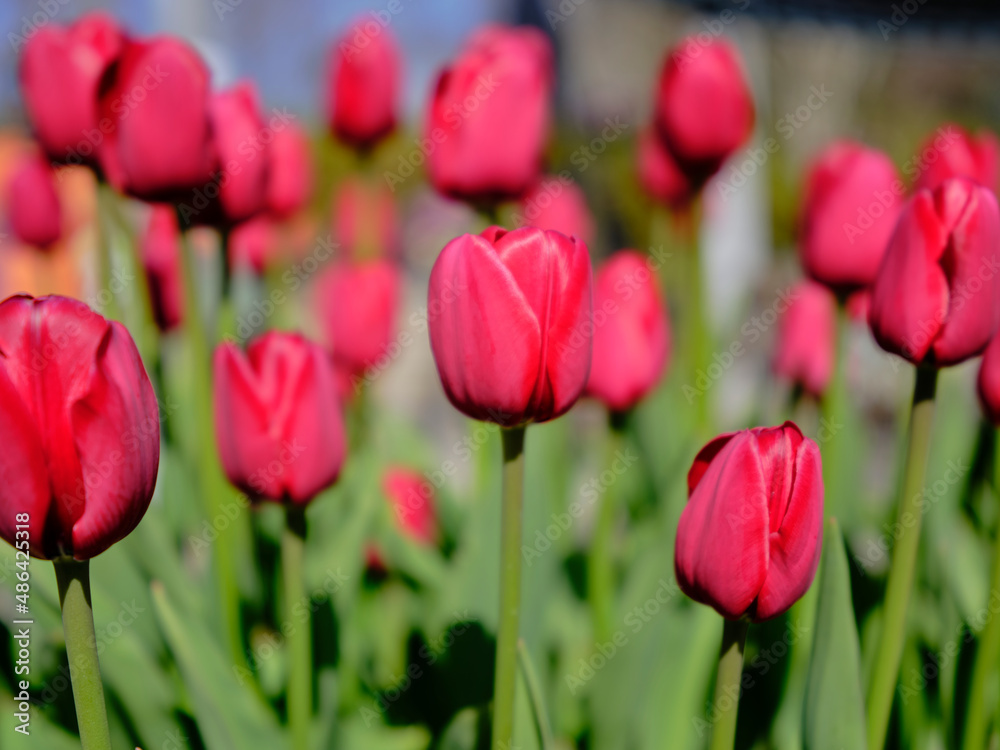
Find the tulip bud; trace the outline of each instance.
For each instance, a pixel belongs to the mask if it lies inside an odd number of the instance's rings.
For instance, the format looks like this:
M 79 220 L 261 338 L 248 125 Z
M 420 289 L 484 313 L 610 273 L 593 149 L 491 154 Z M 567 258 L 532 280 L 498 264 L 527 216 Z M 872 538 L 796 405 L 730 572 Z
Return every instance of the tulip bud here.
M 643 188 L 654 200 L 674 208 L 681 208 L 687 205 L 694 196 L 696 189 L 681 170 L 670 153 L 653 130 L 646 130 L 639 134 L 637 156 L 639 181 Z
M 427 156 L 430 181 L 441 194 L 476 203 L 488 203 L 521 197 L 539 177 L 550 118 L 550 102 L 553 84 L 553 53 L 548 39 L 537 28 L 508 26 L 487 26 L 475 33 L 456 61 L 440 74 L 430 104 L 425 140 L 433 146 Z
M 875 338 L 883 349 L 901 356 L 915 364 L 954 365 L 978 354 L 986 347 L 1000 321 L 1000 288 L 997 281 L 998 261 L 997 252 L 1000 245 L 1000 213 L 993 192 L 964 178 L 949 179 L 933 191 L 919 190 L 904 207 L 872 289 L 870 322 Z
M 32 155 L 24 159 L 14 171 L 8 186 L 7 203 L 8 221 L 13 232 L 19 241 L 46 250 L 60 239 L 62 232 L 62 213 L 60 201 L 56 188 L 53 171 L 48 163 L 39 155 Z
M 333 235 L 346 257 L 356 261 L 384 258 L 394 258 L 399 254 L 398 221 L 396 203 L 392 192 L 381 183 L 369 184 L 359 178 L 349 178 L 339 186 L 333 196 L 332 211 Z
M 1000 335 L 993 338 L 983 354 L 978 376 L 977 384 L 980 401 L 985 415 L 994 425 L 1000 426 Z
M 934 189 L 947 179 L 955 177 L 966 177 L 995 192 L 998 186 L 998 168 L 1000 164 L 1000 143 L 995 135 L 987 130 L 973 136 L 958 125 L 950 124 L 940 128 L 929 136 L 918 153 L 917 164 L 921 170 L 914 189 Z
M 267 207 L 269 154 L 264 144 L 270 140 L 259 137 L 265 128 L 260 116 L 256 88 L 252 83 L 244 82 L 224 91 L 212 95 L 209 104 L 209 119 L 212 127 L 214 148 L 220 171 L 215 185 L 206 186 L 206 192 L 217 187 L 218 206 L 223 223 L 234 224 L 249 219 Z
M 268 215 L 259 215 L 234 227 L 228 235 L 227 252 L 229 253 L 231 266 L 235 268 L 247 269 L 258 275 L 263 275 L 268 263 L 274 255 L 277 245 L 277 238 L 273 221 Z
M 407 536 L 421 544 L 432 545 L 436 543 L 438 529 L 433 486 L 418 472 L 400 467 L 391 467 L 384 473 L 382 484 L 382 488 L 392 507 L 398 528 Z
M 430 276 L 428 300 L 429 331 L 432 350 L 446 395 L 457 409 L 472 418 L 512 426 L 552 419 L 568 411 L 583 392 L 589 373 L 594 322 L 592 312 L 591 267 L 585 243 L 553 231 L 525 228 L 509 231 L 492 226 L 481 235 L 463 235 L 449 242 L 438 257 Z
M 330 74 L 329 123 L 334 135 L 346 143 L 360 149 L 368 149 L 395 129 L 401 63 L 396 41 L 388 28 L 371 22 L 359 21 L 352 25 L 333 50 L 330 61 Z
M 121 323 L 106 320 L 79 301 L 57 296 L 34 298 L 21 294 L 0 302 L 0 442 L 5 447 L 0 458 L 0 476 L 5 477 L 0 492 L 0 536 L 12 544 L 24 538 L 15 525 L 26 523 L 32 556 L 50 559 L 66 555 L 82 561 L 94 557 L 131 532 L 143 517 L 153 493 L 159 462 L 159 418 L 156 398 L 132 338 Z
M 384 259 L 359 263 L 345 262 L 336 264 L 324 272 L 318 281 L 318 306 L 321 322 L 324 326 L 334 361 L 352 375 L 360 375 L 374 367 L 387 352 L 394 333 L 401 285 L 400 273 L 394 264 Z
M 904 201 L 902 183 L 891 160 L 884 153 L 850 141 L 837 141 L 826 148 L 811 167 L 806 182 L 803 208 L 802 261 L 807 274 L 836 292 L 848 293 L 870 285 L 874 280 Z
M 222 463 L 229 480 L 236 486 L 253 497 L 300 505 L 308 502 L 337 479 L 345 457 L 346 448 L 345 435 L 330 362 L 322 348 L 298 334 L 270 331 L 252 341 L 245 354 L 232 343 L 223 343 L 216 350 L 214 358 L 214 411 L 217 442 Z
M 552 176 L 539 181 L 522 200 L 517 215 L 519 226 L 532 226 L 542 229 L 557 231 L 569 237 L 577 237 L 588 245 L 593 241 L 594 224 L 585 195 L 577 184 L 568 179 Z
M 289 123 L 282 128 L 275 130 L 268 150 L 269 172 L 267 191 L 267 203 L 269 211 L 277 218 L 287 218 L 302 209 L 308 204 L 313 188 L 313 179 L 309 139 L 305 132 L 294 123 Z
M 109 70 L 107 84 L 102 86 L 99 117 L 110 126 L 98 149 L 101 166 L 110 183 L 135 197 L 149 201 L 190 200 L 190 192 L 204 187 L 216 166 L 208 114 L 210 82 L 208 70 L 196 52 L 183 42 L 173 37 L 159 37 L 144 41 L 126 43 L 114 67 Z
M 97 165 L 96 148 L 104 137 L 99 127 L 98 90 L 102 76 L 119 54 L 124 42 L 121 31 L 111 16 L 98 12 L 83 15 L 68 28 L 49 23 L 37 29 L 27 40 L 20 62 L 19 78 L 26 109 L 36 137 L 50 160 L 61 163 Z
M 180 264 L 181 238 L 175 213 L 171 206 L 161 204 L 153 206 L 146 229 L 141 242 L 141 256 L 149 284 L 154 317 L 159 328 L 163 331 L 168 331 L 178 326 L 183 318 L 183 289 Z
M 728 620 L 746 617 L 755 622 L 770 620 L 788 610 L 810 587 L 820 558 L 824 492 L 819 448 L 813 440 L 804 437 L 796 424 L 787 421 L 781 427 L 757 428 L 721 435 L 701 449 L 688 474 L 689 500 L 679 520 L 675 551 L 675 571 L 679 586 L 693 600 L 710 605 Z
M 656 124 L 659 135 L 690 182 L 698 187 L 718 170 L 722 163 L 746 141 L 752 131 L 754 119 L 754 105 L 743 71 L 738 51 L 726 40 L 718 38 L 705 43 L 698 37 L 688 37 L 680 42 L 667 56 L 660 78 L 655 110 Z
M 645 256 L 634 250 L 623 250 L 614 254 L 598 269 L 595 277 L 593 355 L 586 393 L 598 398 L 614 411 L 625 411 L 631 408 L 657 385 L 667 365 L 671 343 L 667 312 L 661 297 L 657 279 L 650 269 Z
M 789 305 L 779 322 L 776 353 L 773 368 L 776 374 L 803 388 L 806 393 L 818 398 L 825 392 L 833 372 L 836 343 L 836 300 L 827 288 L 810 281 L 803 281 L 798 284 L 793 291 Z

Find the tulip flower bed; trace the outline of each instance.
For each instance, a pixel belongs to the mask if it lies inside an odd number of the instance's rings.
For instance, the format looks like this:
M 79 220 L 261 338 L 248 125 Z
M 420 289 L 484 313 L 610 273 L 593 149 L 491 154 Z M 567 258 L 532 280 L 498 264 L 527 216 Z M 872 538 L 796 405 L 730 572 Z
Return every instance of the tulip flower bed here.
M 786 287 L 730 331 L 710 322 L 702 228 L 715 222 L 710 190 L 727 163 L 753 140 L 758 103 L 739 47 L 723 35 L 684 37 L 665 53 L 646 128 L 623 137 L 612 122 L 593 141 L 635 189 L 624 198 L 648 228 L 616 248 L 606 238 L 630 232 L 613 210 L 590 213 L 587 192 L 554 155 L 556 52 L 540 28 L 491 25 L 477 30 L 435 80 L 419 137 L 401 142 L 398 110 L 404 59 L 391 31 L 360 20 L 331 46 L 324 131 L 264 108 L 249 80 L 219 91 L 199 53 L 177 36 L 139 37 L 102 13 L 45 25 L 20 50 L 19 79 L 32 137 L 9 174 L 5 224 L 19 243 L 47 261 L 69 253 L 63 179 L 83 179 L 96 203 L 79 257 L 92 287 L 55 295 L 45 278 L 0 302 L 0 537 L 0 747 L 70 749 L 628 750 L 1000 748 L 1000 303 L 997 139 L 951 126 L 934 159 L 905 182 L 886 152 L 840 136 L 813 155 L 796 200 L 795 259 L 767 273 Z M 726 413 L 727 392 L 756 387 L 747 414 Z M 749 360 L 771 363 L 767 377 L 746 377 Z M 873 397 L 865 378 L 888 381 L 888 395 Z M 426 264 L 406 250 L 431 243 Z M 419 144 L 419 172 L 402 154 Z

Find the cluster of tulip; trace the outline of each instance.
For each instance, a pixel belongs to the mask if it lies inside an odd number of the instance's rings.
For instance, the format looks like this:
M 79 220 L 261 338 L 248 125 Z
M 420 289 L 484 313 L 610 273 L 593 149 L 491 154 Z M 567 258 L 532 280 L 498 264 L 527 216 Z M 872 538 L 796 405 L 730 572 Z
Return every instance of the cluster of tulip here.
M 176 37 L 134 38 L 107 16 L 93 13 L 64 28 L 50 23 L 23 50 L 19 79 L 37 147 L 12 177 L 8 207 L 11 229 L 21 242 L 46 250 L 61 239 L 57 170 L 75 164 L 93 170 L 106 210 L 118 212 L 124 196 L 150 205 L 135 262 L 144 269 L 148 320 L 165 336 L 180 331 L 189 347 L 194 411 L 214 417 L 214 438 L 196 446 L 199 486 L 209 518 L 220 508 L 219 470 L 248 497 L 282 504 L 281 567 L 289 612 L 305 597 L 306 507 L 339 479 L 348 452 L 366 441 L 362 396 L 367 375 L 380 366 L 393 339 L 404 279 L 392 192 L 371 178 L 373 154 L 396 129 L 401 60 L 389 29 L 353 26 L 333 50 L 328 129 L 359 165 L 334 196 L 332 214 L 340 252 L 313 283 L 314 307 L 326 340 L 269 329 L 242 348 L 233 334 L 215 344 L 189 237 L 195 226 L 217 229 L 224 246 L 223 283 L 210 303 L 231 314 L 230 279 L 245 273 L 263 285 L 294 220 L 311 202 L 314 181 L 309 139 L 293 118 L 279 112 L 266 120 L 250 82 L 217 92 L 199 55 Z M 481 211 L 489 226 L 447 242 L 432 267 L 427 295 L 430 346 L 446 399 L 465 416 L 500 426 L 503 451 L 500 592 L 491 730 L 494 749 L 512 746 L 519 658 L 525 428 L 563 416 L 583 396 L 606 406 L 614 448 L 638 405 L 659 386 L 671 358 L 672 332 L 660 281 L 647 254 L 629 248 L 614 252 L 593 272 L 588 244 L 596 233 L 580 188 L 542 173 L 553 108 L 554 55 L 547 37 L 536 29 L 492 26 L 477 31 L 435 84 L 425 125 L 427 179 L 439 193 Z M 937 370 L 983 354 L 978 389 L 987 417 L 1000 424 L 1000 293 L 995 270 L 1000 231 L 996 189 L 1000 148 L 992 135 L 973 137 L 956 128 L 955 140 L 908 190 L 887 155 L 859 143 L 838 140 L 819 155 L 805 179 L 800 245 L 805 276 L 779 326 L 774 372 L 817 400 L 826 398 L 837 369 L 838 309 L 867 321 L 878 345 L 916 365 L 916 387 L 899 513 L 915 515 L 929 449 Z M 141 352 L 126 327 L 71 298 L 18 296 L 0 303 L 0 436 L 8 449 L 0 460 L 0 536 L 15 545 L 26 529 L 32 555 L 55 563 L 81 737 L 86 748 L 111 747 L 91 618 L 88 561 L 135 530 L 151 503 L 160 460 L 161 428 L 154 375 L 162 352 Z M 824 475 L 819 446 L 792 422 L 719 435 L 700 448 L 687 475 L 687 502 L 677 524 L 673 567 L 680 590 L 726 619 L 715 691 L 718 707 L 740 687 L 748 624 L 773 620 L 795 606 L 812 587 L 826 538 L 824 577 L 848 576 L 837 564 L 844 544 L 834 521 L 824 530 Z M 658 81 L 652 125 L 637 138 L 638 178 L 653 199 L 682 216 L 696 216 L 701 191 L 754 129 L 754 103 L 737 50 L 723 39 L 691 39 L 670 50 Z M 807 721 L 806 733 L 841 722 L 830 736 L 853 747 L 884 747 L 901 659 L 920 523 L 896 542 L 870 689 L 842 714 Z M 392 466 L 381 484 L 406 537 L 433 548 L 442 539 L 433 494 L 414 467 Z M 610 639 L 615 571 L 609 542 L 619 510 L 606 492 L 590 543 L 586 580 L 597 642 Z M 309 748 L 314 699 L 310 629 L 294 627 L 287 637 L 289 660 L 285 705 L 294 748 Z M 238 660 L 243 659 L 236 551 L 220 539 L 212 558 L 226 627 Z M 714 720 L 712 748 L 734 747 L 736 702 Z M 995 664 L 977 665 L 972 701 L 982 701 Z M 684 309 L 694 348 L 704 334 L 700 309 Z M 517 229 L 499 227 L 500 207 L 516 201 Z M 982 717 L 970 722 L 967 747 L 980 747 L 986 726 Z M 367 565 L 373 572 L 389 565 L 377 544 L 367 546 Z M 851 223 L 874 199 L 878 206 L 863 229 Z M 867 737 L 849 714 L 867 705 Z

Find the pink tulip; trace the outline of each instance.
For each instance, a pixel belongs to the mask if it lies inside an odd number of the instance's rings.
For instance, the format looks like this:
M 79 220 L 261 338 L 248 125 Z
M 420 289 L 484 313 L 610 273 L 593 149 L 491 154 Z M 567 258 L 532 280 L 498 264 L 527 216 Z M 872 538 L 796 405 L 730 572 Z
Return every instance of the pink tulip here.
M 904 201 L 904 187 L 890 159 L 884 153 L 850 141 L 837 141 L 827 147 L 813 164 L 806 181 L 801 245 L 803 265 L 808 275 L 837 292 L 848 294 L 873 283 Z
M 358 177 L 352 177 L 344 181 L 335 191 L 332 203 L 333 238 L 339 245 L 345 257 L 358 261 L 382 258 L 394 259 L 399 255 L 399 223 L 395 198 L 392 192 L 381 182 L 371 184 Z
M 254 497 L 301 505 L 307 503 L 337 479 L 346 454 L 346 442 L 340 409 L 335 392 L 334 377 L 328 357 L 320 347 L 300 335 L 270 331 L 251 342 L 245 354 L 232 343 L 225 343 L 217 347 L 214 358 L 214 412 L 217 442 L 222 463 L 229 480 L 237 487 Z
M 953 365 L 979 354 L 986 346 L 1000 322 L 1000 288 L 997 281 L 997 253 L 1000 246 L 1000 211 L 990 190 L 964 178 L 952 178 L 931 191 L 919 190 L 903 209 L 872 290 L 870 325 L 877 341 L 885 349 L 916 364 Z
M 431 272 L 428 300 L 430 342 L 445 393 L 456 409 L 473 418 L 510 426 L 553 419 L 568 411 L 580 396 L 588 379 L 591 358 L 592 322 L 591 265 L 586 247 L 581 240 L 568 238 L 558 232 L 529 228 L 508 231 L 492 226 L 481 235 L 463 235 L 446 244 Z
M 676 209 L 682 208 L 690 203 L 696 192 L 697 188 L 691 184 L 687 177 L 677 164 L 671 154 L 654 131 L 646 130 L 639 134 L 637 156 L 639 181 L 643 188 L 654 200 Z
M 722 163 L 748 139 L 754 124 L 754 106 L 738 52 L 727 40 L 718 37 L 705 44 L 700 35 L 686 38 L 669 52 L 660 77 L 655 110 L 658 134 L 691 184 L 699 186 L 718 170 Z
M 52 162 L 97 165 L 96 147 L 104 138 L 104 130 L 111 125 L 100 120 L 98 95 L 99 85 L 105 72 L 117 58 L 124 43 L 123 35 L 112 16 L 99 12 L 84 14 L 68 28 L 49 23 L 37 29 L 27 41 L 20 62 L 19 79 L 27 113 L 36 137 Z
M 433 486 L 418 472 L 402 467 L 392 467 L 385 472 L 382 482 L 382 489 L 392 505 L 395 519 L 399 528 L 405 535 L 422 544 L 429 545 L 435 544 L 437 537 L 437 521 Z
M 655 274 L 651 272 L 645 256 L 634 250 L 621 250 L 612 255 L 596 272 L 594 301 L 595 319 L 592 362 L 586 392 L 598 398 L 614 411 L 627 411 L 656 387 L 667 365 L 671 344 L 668 318 Z
M 679 587 L 693 600 L 710 605 L 726 619 L 748 618 L 755 622 L 770 620 L 788 610 L 807 591 L 814 577 L 820 558 L 824 492 L 819 448 L 814 441 L 804 437 L 796 425 L 787 421 L 781 427 L 759 428 L 721 435 L 707 444 L 698 454 L 688 474 L 689 501 L 679 520 L 675 551 L 675 570 Z
M 14 545 L 18 514 L 26 514 L 32 556 L 49 559 L 64 556 L 86 561 L 129 534 L 142 519 L 153 493 L 159 462 L 159 414 L 155 395 L 129 331 L 116 321 L 109 322 L 81 302 L 58 296 L 34 298 L 21 294 L 0 302 L 0 441 L 4 447 L 0 460 L 0 536 Z
M 537 28 L 508 26 L 487 26 L 475 33 L 457 59 L 440 74 L 431 100 L 424 141 L 433 144 L 426 160 L 430 181 L 441 194 L 476 203 L 488 203 L 521 197 L 538 180 L 549 127 L 553 78 L 553 54 L 547 38 Z
M 567 177 L 553 176 L 541 179 L 522 200 L 518 210 L 516 223 L 520 226 L 532 226 L 542 229 L 555 230 L 569 237 L 577 237 L 588 245 L 592 243 L 594 232 L 594 222 L 587 204 L 586 196 L 580 187 Z
M 19 241 L 45 250 L 57 242 L 62 234 L 62 210 L 53 171 L 45 159 L 38 155 L 33 155 L 23 159 L 16 168 L 8 185 L 7 196 L 8 221 L 13 232 Z
M 339 41 L 331 56 L 330 71 L 329 121 L 332 132 L 344 142 L 361 149 L 368 149 L 391 132 L 396 126 L 396 110 L 400 84 L 400 56 L 395 39 L 389 29 L 369 20 L 360 20 L 352 25 Z
M 992 132 L 982 131 L 974 137 L 958 125 L 950 124 L 942 127 L 929 136 L 918 153 L 915 164 L 920 170 L 914 189 L 934 189 L 947 179 L 955 177 L 966 177 L 995 192 L 998 186 L 998 170 L 1000 166 L 1000 143 Z
M 269 171 L 267 190 L 267 205 L 270 212 L 277 218 L 286 218 L 306 207 L 312 194 L 313 180 L 310 145 L 307 134 L 294 123 L 288 123 L 284 128 L 274 130 L 273 139 L 268 147 Z
M 802 281 L 794 288 L 788 308 L 779 321 L 777 347 L 773 366 L 775 373 L 801 387 L 808 393 L 818 398 L 825 392 L 833 373 L 836 344 L 836 300 L 830 291 L 823 286 L 811 281 Z
M 216 165 L 209 115 L 210 76 L 199 55 L 185 43 L 173 37 L 158 37 L 153 39 L 127 42 L 102 91 L 100 102 L 100 115 L 109 125 L 109 131 L 99 147 L 100 164 L 109 181 L 118 188 L 143 200 L 168 202 L 174 199 L 189 199 L 191 192 L 206 185 Z
M 180 263 L 181 239 L 175 212 L 171 206 L 161 204 L 153 206 L 146 229 L 141 242 L 141 252 L 143 264 L 149 283 L 155 319 L 159 328 L 164 331 L 176 328 L 183 320 L 183 288 Z
M 268 215 L 259 215 L 234 227 L 229 234 L 227 249 L 232 267 L 246 269 L 261 276 L 265 271 L 270 260 L 274 257 L 278 240 L 273 220 Z
M 400 273 L 394 264 L 384 259 L 357 263 L 349 262 L 337 263 L 324 272 L 318 281 L 317 297 L 320 320 L 325 329 L 335 363 L 353 376 L 361 375 L 375 366 L 386 353 L 395 332 L 401 285 Z

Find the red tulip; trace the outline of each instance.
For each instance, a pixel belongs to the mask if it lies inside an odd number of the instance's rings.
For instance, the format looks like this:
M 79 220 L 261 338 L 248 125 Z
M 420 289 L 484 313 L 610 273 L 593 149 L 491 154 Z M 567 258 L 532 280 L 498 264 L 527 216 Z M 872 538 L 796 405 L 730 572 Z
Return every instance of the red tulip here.
M 687 37 L 668 53 L 660 78 L 655 109 L 657 131 L 691 184 L 700 185 L 716 172 L 723 162 L 746 141 L 752 131 L 754 119 L 754 105 L 743 71 L 739 54 L 730 43 L 722 39 L 714 39 L 706 44 L 696 37 Z
M 311 196 L 313 185 L 310 145 L 307 134 L 293 122 L 282 128 L 273 130 L 273 139 L 268 148 L 269 172 L 267 191 L 267 204 L 270 211 L 276 218 L 286 218 L 296 213 L 307 205 Z
M 994 336 L 984 353 L 979 370 L 977 384 L 980 401 L 986 416 L 994 425 L 1000 426 L 1000 336 Z
M 341 414 L 334 388 L 334 377 L 328 357 L 320 347 L 298 334 L 270 331 L 252 341 L 245 354 L 231 342 L 220 344 L 214 355 L 214 412 L 217 442 L 223 466 L 230 481 L 251 496 L 300 505 L 308 502 L 337 479 L 345 457 L 346 446 Z
M 263 275 L 268 263 L 274 255 L 277 245 L 277 236 L 273 221 L 268 215 L 259 215 L 234 227 L 229 234 L 227 247 L 232 267 L 247 269 L 258 275 Z
M 904 187 L 890 159 L 884 153 L 850 141 L 837 141 L 826 148 L 812 166 L 806 181 L 803 212 L 802 261 L 807 274 L 835 291 L 848 293 L 870 285 L 874 280 L 903 204 Z
M 432 545 L 436 543 L 437 535 L 437 522 L 433 487 L 420 473 L 401 467 L 391 467 L 383 475 L 382 488 L 392 506 L 399 529 L 407 536 L 421 544 Z
M 463 235 L 446 244 L 432 269 L 429 285 L 429 330 L 431 345 L 445 393 L 456 409 L 473 418 L 510 426 L 553 419 L 566 412 L 580 396 L 587 381 L 590 366 L 593 323 L 592 316 L 591 266 L 585 243 L 553 231 L 525 228 L 509 231 L 492 226 L 481 235 Z
M 134 196 L 149 201 L 190 200 L 190 193 L 205 186 L 211 176 L 215 163 L 208 112 L 210 83 L 209 73 L 201 59 L 187 44 L 173 37 L 159 37 L 144 41 L 127 43 L 102 90 L 99 114 L 109 122 L 108 132 L 99 149 L 101 166 L 112 184 Z
M 396 126 L 396 110 L 400 84 L 400 56 L 395 39 L 389 29 L 372 22 L 358 21 L 345 33 L 332 53 L 330 63 L 329 121 L 332 132 L 344 142 L 361 149 L 369 148 L 391 132 Z
M 21 294 L 0 302 L 0 441 L 4 446 L 0 463 L 4 489 L 0 490 L 0 536 L 14 544 L 18 514 L 26 513 L 32 556 L 50 559 L 65 555 L 82 561 L 94 557 L 131 532 L 143 517 L 153 493 L 159 462 L 159 416 L 155 395 L 129 332 L 119 322 L 108 321 L 77 300 L 57 296 L 34 298 Z
M 634 250 L 622 250 L 612 255 L 597 271 L 595 279 L 593 353 L 587 392 L 604 402 L 612 411 L 624 411 L 631 408 L 657 385 L 667 365 L 671 343 L 667 312 L 660 293 L 656 276 L 651 272 L 645 256 Z
M 827 288 L 811 281 L 803 281 L 798 284 L 793 291 L 789 305 L 779 323 L 777 346 L 773 367 L 776 374 L 800 386 L 808 393 L 818 398 L 825 392 L 833 372 L 836 343 L 836 300 Z
M 247 220 L 267 207 L 268 193 L 268 152 L 261 152 L 258 137 L 264 130 L 255 86 L 247 81 L 210 97 L 209 117 L 213 131 L 214 148 L 219 163 L 218 204 L 223 221 L 232 225 Z
M 433 145 L 428 154 L 428 172 L 432 184 L 442 194 L 474 202 L 490 202 L 521 197 L 538 179 L 550 121 L 550 101 L 553 85 L 553 54 L 547 38 L 537 28 L 490 26 L 478 31 L 452 65 L 440 74 L 431 100 L 425 142 Z
M 345 256 L 353 260 L 366 260 L 378 258 L 395 258 L 399 253 L 398 221 L 396 203 L 393 193 L 382 183 L 370 184 L 359 178 L 348 178 L 337 189 L 333 196 L 332 209 L 333 236 Z
M 957 125 L 951 124 L 938 129 L 924 143 L 918 154 L 915 166 L 921 170 L 914 189 L 934 189 L 948 178 L 965 177 L 995 191 L 998 186 L 998 168 L 1000 161 L 1000 143 L 993 133 L 985 130 L 973 136 Z
M 552 176 L 540 180 L 523 199 L 517 213 L 516 224 L 520 226 L 532 226 L 542 229 L 555 230 L 569 237 L 577 237 L 588 245 L 593 242 L 594 224 L 585 195 L 581 188 L 568 177 Z
M 680 518 L 675 546 L 675 570 L 679 587 L 694 600 L 711 606 L 727 619 L 746 617 L 759 623 L 784 613 L 807 591 L 815 575 L 820 556 L 824 493 L 819 449 L 815 442 L 803 436 L 796 424 L 787 421 L 781 427 L 757 428 L 721 435 L 701 449 L 688 474 L 689 500 Z
M 850 295 L 846 301 L 845 307 L 848 317 L 853 321 L 868 325 L 871 302 L 871 294 L 869 289 L 864 289 Z
M 326 270 L 318 281 L 319 314 L 326 331 L 334 361 L 352 375 L 359 375 L 371 369 L 386 353 L 395 331 L 395 321 L 401 286 L 400 274 L 395 265 L 385 259 L 359 263 L 338 263 Z
M 149 283 L 155 320 L 160 330 L 167 331 L 179 326 L 183 318 L 183 289 L 180 264 L 181 238 L 174 209 L 170 206 L 161 204 L 152 208 L 146 230 L 141 242 L 142 261 Z
M 32 155 L 24 159 L 15 170 L 9 183 L 7 198 L 8 221 L 13 232 L 19 241 L 45 250 L 58 241 L 62 233 L 62 212 L 53 172 L 49 164 L 39 155 Z
M 953 365 L 978 354 L 985 348 L 1000 321 L 1000 287 L 997 283 L 997 252 L 1000 245 L 1000 213 L 993 192 L 964 178 L 949 179 L 933 191 L 919 190 L 904 208 L 872 289 L 870 324 L 880 346 L 917 364 Z
M 639 182 L 651 197 L 661 203 L 676 208 L 684 207 L 691 201 L 696 190 L 654 131 L 646 130 L 639 134 L 637 156 Z
M 120 53 L 124 39 L 113 17 L 97 12 L 84 15 L 67 28 L 50 23 L 39 28 L 27 41 L 20 61 L 19 78 L 28 116 L 37 139 L 51 161 L 93 165 L 97 163 L 96 148 L 104 138 L 106 127 L 101 123 L 98 107 L 98 88 L 103 74 Z

